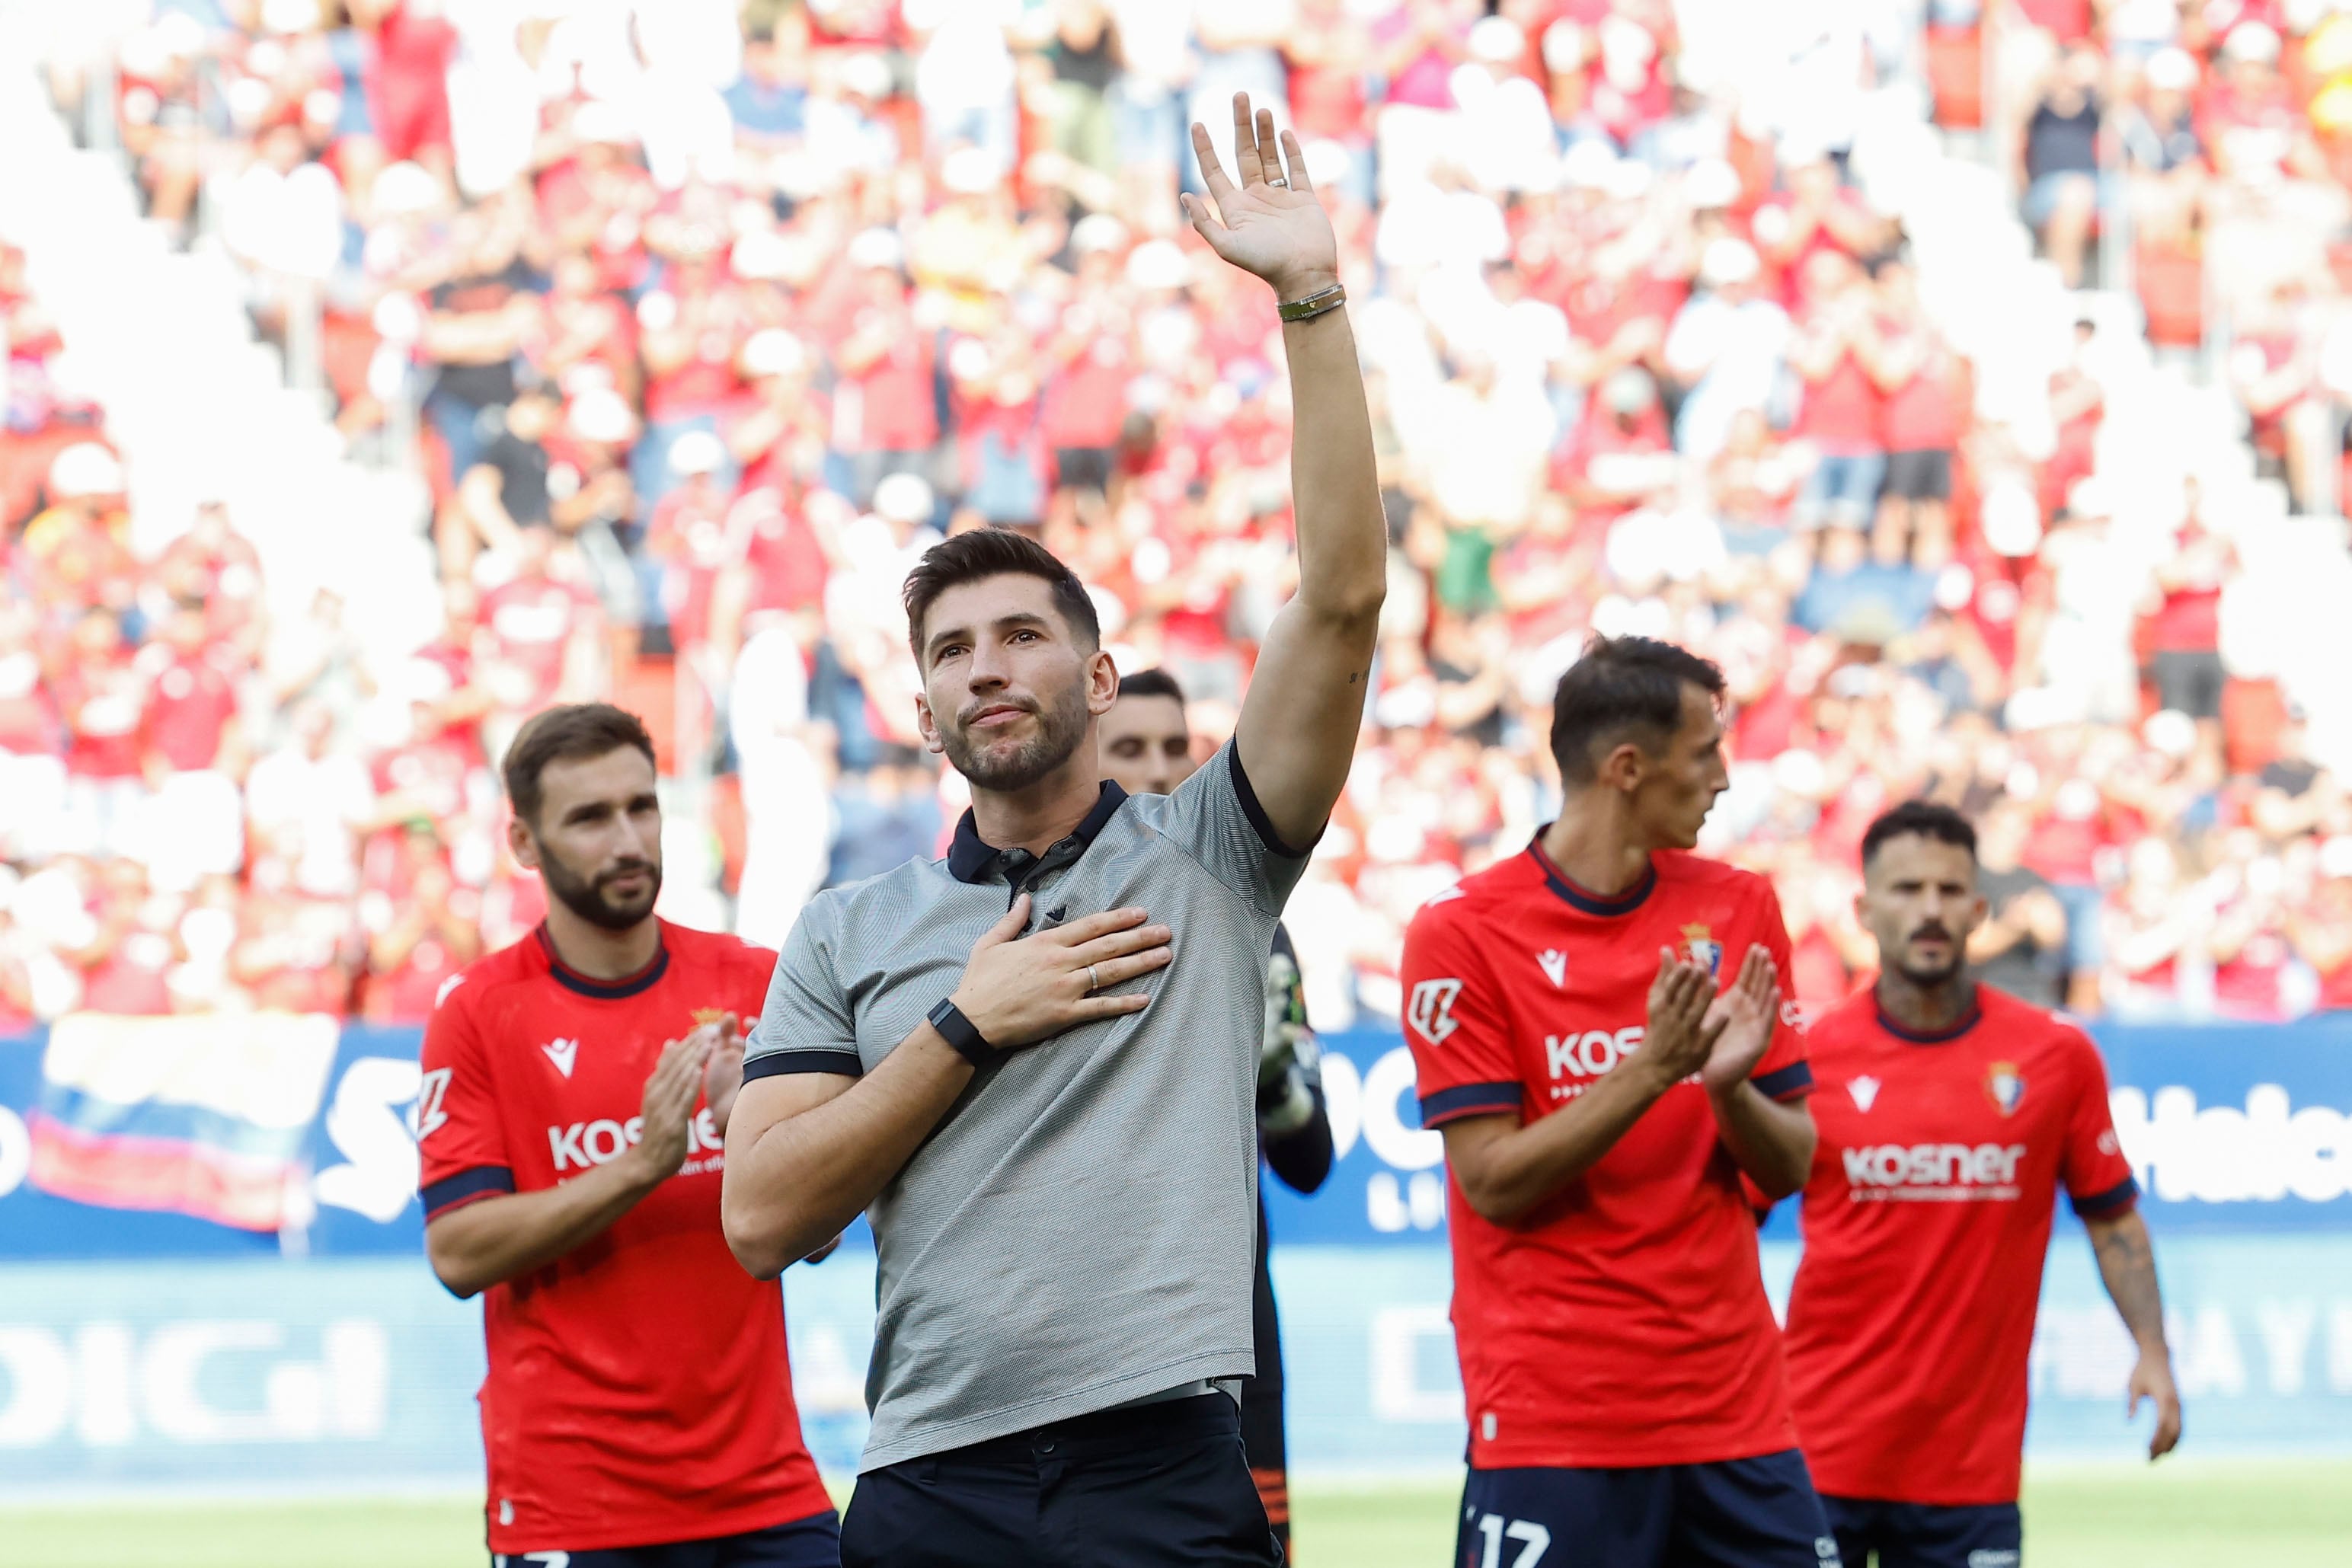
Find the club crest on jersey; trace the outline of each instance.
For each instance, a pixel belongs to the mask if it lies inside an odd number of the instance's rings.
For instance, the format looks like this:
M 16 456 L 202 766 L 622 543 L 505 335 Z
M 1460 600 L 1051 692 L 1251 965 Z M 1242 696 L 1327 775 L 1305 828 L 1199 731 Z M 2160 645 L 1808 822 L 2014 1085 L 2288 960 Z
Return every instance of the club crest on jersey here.
M 1881 1088 L 1881 1082 L 1866 1074 L 1851 1079 L 1848 1083 L 1849 1092 L 1859 1111 L 1866 1113 L 1871 1110 Z
M 691 1010 L 690 1015 L 695 1027 L 700 1027 L 719 1022 L 726 1017 L 731 1009 L 721 1008 L 698 1008 Z
M 568 1079 L 572 1076 L 579 1043 L 576 1039 L 558 1039 L 542 1045 L 542 1051 L 562 1076 Z
M 1552 985 L 1557 988 L 1564 988 L 1567 961 L 1566 953 L 1557 949 L 1548 949 L 1537 954 L 1537 961 Z
M 2004 1116 L 2012 1115 L 2021 1103 L 2026 1090 L 2026 1082 L 2014 1062 L 1997 1061 L 1990 1064 L 1985 1082 L 1987 1093 L 1996 1109 Z
M 1693 924 L 1682 927 L 1688 956 L 1693 963 L 1703 964 L 1708 968 L 1710 975 L 1719 977 L 1722 946 L 1712 939 L 1710 925 L 1701 924 Z

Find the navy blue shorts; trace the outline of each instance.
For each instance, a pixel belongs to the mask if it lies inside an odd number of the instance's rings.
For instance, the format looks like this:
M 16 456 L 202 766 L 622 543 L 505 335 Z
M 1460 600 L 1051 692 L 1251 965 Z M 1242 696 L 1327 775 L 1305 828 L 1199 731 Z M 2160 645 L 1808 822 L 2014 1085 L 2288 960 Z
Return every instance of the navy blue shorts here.
M 1625 1469 L 1535 1468 L 1473 1470 L 1467 1475 L 1454 1568 L 1838 1568 L 1838 1548 L 1799 1450 L 1764 1456 L 1708 1463 Z
M 1244 1454 L 1234 1401 L 1220 1392 L 1101 1413 L 876 1469 L 861 1476 L 842 1524 L 843 1568 L 1277 1568 L 1282 1561 Z
M 628 1548 L 580 1551 L 553 1551 L 493 1555 L 493 1568 L 838 1568 L 840 1558 L 838 1521 L 830 1511 L 766 1529 L 697 1541 Z
M 1842 1549 L 1845 1568 L 1871 1568 L 1874 1552 L 1876 1568 L 2019 1568 L 2021 1553 L 2021 1519 L 2016 1503 L 1980 1505 L 1933 1505 L 1825 1496 L 1822 1500 Z

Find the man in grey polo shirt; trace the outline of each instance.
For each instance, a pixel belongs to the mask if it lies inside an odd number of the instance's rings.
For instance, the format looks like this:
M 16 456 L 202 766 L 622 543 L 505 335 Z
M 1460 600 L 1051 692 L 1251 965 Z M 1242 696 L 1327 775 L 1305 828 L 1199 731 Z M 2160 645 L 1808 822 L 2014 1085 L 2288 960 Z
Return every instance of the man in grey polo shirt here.
M 1337 248 L 1294 141 L 1235 99 L 1236 185 L 1196 125 L 1193 140 L 1214 204 L 1187 199 L 1193 225 L 1220 254 L 1275 287 L 1294 387 L 1293 489 L 1301 581 L 1266 636 L 1232 743 L 1171 795 L 1131 797 L 1102 779 L 1095 723 L 1117 700 L 1118 678 L 1083 587 L 1053 556 L 1016 534 L 982 529 L 934 548 L 905 588 L 925 737 L 971 783 L 973 802 L 946 858 L 822 894 L 803 912 L 779 963 L 730 1121 L 723 1216 L 734 1252 L 756 1275 L 774 1274 L 866 1211 L 878 1245 L 877 1326 L 868 1391 L 875 1423 L 843 1538 L 845 1564 L 1264 1564 L 1280 1561 L 1244 1459 L 1230 1385 L 1250 1372 L 1255 1164 L 1255 1092 L 1265 967 L 1275 920 L 1349 773 L 1384 590 L 1384 533 L 1362 385 L 1337 281 Z

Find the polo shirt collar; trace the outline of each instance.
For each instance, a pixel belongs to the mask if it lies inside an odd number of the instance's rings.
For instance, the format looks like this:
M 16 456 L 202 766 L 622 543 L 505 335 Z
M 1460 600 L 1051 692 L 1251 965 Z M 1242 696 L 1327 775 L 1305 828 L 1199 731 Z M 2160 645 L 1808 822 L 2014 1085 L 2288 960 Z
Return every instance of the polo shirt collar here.
M 998 850 L 981 840 L 969 808 L 959 821 L 947 854 L 948 869 L 957 880 L 971 884 L 1024 877 L 1038 866 L 1066 864 L 1080 856 L 1107 825 L 1129 797 L 1117 782 L 1106 779 L 1100 784 L 1097 800 L 1073 831 L 1037 857 L 1020 848 Z

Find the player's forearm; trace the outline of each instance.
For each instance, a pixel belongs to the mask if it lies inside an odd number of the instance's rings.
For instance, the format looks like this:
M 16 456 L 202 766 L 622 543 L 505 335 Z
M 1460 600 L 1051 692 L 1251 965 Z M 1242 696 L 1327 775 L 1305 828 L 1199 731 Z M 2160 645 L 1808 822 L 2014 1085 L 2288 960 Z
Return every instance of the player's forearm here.
M 633 1147 L 621 1157 L 554 1187 L 482 1199 L 432 1220 L 426 1228 L 426 1249 L 432 1268 L 445 1287 L 462 1299 L 542 1267 L 596 1237 L 657 1186 L 664 1175 L 648 1168 Z
M 1457 1152 L 1452 1139 L 1447 1149 L 1456 1177 L 1474 1211 L 1497 1225 L 1513 1225 L 1579 1179 L 1611 1151 L 1666 1088 L 1631 1070 L 1609 1072 L 1559 1111 L 1524 1126 L 1469 1144 Z
M 1771 1199 L 1784 1197 L 1803 1186 L 1812 1161 L 1817 1134 L 1809 1110 L 1801 1101 L 1787 1103 L 1776 1103 L 1747 1082 L 1740 1082 L 1726 1093 L 1709 1096 L 1720 1138 L 1744 1173 Z
M 780 1118 L 759 1103 L 780 1092 L 775 1078 L 745 1083 L 732 1110 L 721 1216 L 730 1249 L 754 1277 L 769 1279 L 835 1238 L 894 1178 L 971 1082 L 974 1069 L 925 1022 L 872 1071 L 824 1102 Z
M 1294 402 L 1291 474 L 1299 567 L 1298 601 L 1315 613 L 1349 624 L 1375 625 L 1386 587 L 1386 524 L 1379 493 L 1370 421 L 1351 326 L 1345 307 L 1283 329 Z M 1305 298 L 1339 281 L 1320 274 L 1288 282 L 1278 290 L 1286 300 Z
M 2085 1221 L 2104 1285 L 2142 1353 L 2168 1356 L 2159 1286 L 2154 1265 L 2151 1242 L 2143 1218 L 2135 1208 L 2113 1218 Z

